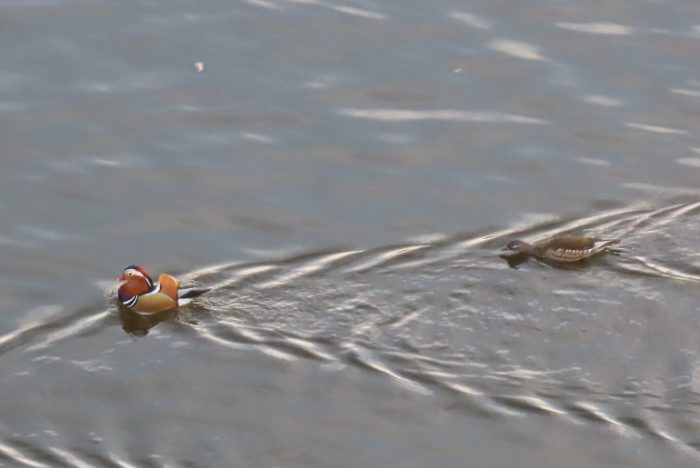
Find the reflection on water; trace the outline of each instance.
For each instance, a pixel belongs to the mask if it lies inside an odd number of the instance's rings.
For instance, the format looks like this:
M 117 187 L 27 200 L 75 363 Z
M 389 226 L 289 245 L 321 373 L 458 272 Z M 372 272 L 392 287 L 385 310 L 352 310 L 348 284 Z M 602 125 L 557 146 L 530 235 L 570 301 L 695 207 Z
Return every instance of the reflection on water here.
M 354 118 L 378 121 L 393 122 L 430 120 L 462 121 L 469 122 L 498 123 L 512 123 L 541 124 L 546 122 L 539 119 L 525 116 L 487 112 L 473 112 L 442 110 L 427 110 L 421 111 L 386 109 L 342 109 L 340 113 Z
M 696 2 L 613 2 L 461 2 L 282 0 L 152 2 L 139 8 L 115 3 L 62 1 L 0 2 L 3 69 L 0 73 L 0 155 L 0 356 L 2 360 L 0 466 L 285 466 L 298 467 L 551 466 L 697 466 L 700 379 L 697 336 L 698 228 L 698 31 Z M 213 290 L 181 310 L 144 318 L 118 308 L 110 288 L 123 266 L 136 262 Z M 620 252 L 567 268 L 499 256 L 501 247 L 514 237 L 534 241 L 565 234 L 621 237 Z
M 574 31 L 597 35 L 612 36 L 627 36 L 633 34 L 633 29 L 628 26 L 612 23 L 577 23 L 561 22 L 556 24 L 557 27 Z

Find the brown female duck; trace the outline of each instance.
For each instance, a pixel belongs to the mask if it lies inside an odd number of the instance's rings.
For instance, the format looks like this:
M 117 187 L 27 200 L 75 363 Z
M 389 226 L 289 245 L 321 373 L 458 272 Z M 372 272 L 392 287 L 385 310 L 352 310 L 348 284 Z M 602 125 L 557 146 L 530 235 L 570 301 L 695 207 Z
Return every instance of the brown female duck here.
M 521 240 L 515 240 L 510 243 L 503 249 L 533 256 L 542 260 L 557 262 L 570 263 L 578 262 L 589 258 L 620 242 L 620 239 L 604 240 L 585 237 L 562 237 L 531 244 Z

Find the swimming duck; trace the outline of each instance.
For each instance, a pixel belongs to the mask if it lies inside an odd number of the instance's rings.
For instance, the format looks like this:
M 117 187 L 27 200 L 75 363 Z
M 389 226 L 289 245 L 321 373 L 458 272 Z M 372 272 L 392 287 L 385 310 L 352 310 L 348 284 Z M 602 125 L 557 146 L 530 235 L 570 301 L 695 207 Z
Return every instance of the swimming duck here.
M 123 283 L 118 290 L 118 298 L 123 305 L 135 312 L 143 314 L 153 314 L 175 308 L 188 302 L 182 299 L 192 299 L 210 290 L 190 288 L 181 289 L 178 280 L 169 274 L 161 274 L 155 283 L 146 269 L 137 265 L 131 265 L 124 269 L 122 276 L 117 280 Z
M 586 237 L 562 237 L 531 244 L 521 240 L 515 240 L 509 243 L 503 250 L 509 250 L 533 256 L 542 260 L 567 263 L 579 262 L 599 253 L 611 246 L 619 243 L 620 239 L 603 240 Z

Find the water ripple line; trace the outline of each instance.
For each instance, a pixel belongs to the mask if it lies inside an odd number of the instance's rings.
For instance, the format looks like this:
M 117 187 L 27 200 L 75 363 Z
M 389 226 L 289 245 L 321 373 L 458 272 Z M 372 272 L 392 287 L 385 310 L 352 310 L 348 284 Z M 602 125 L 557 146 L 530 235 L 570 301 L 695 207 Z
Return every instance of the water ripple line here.
M 319 258 L 315 258 L 308 262 L 296 267 L 290 272 L 257 285 L 258 289 L 267 289 L 285 285 L 297 279 L 307 276 L 325 271 L 331 268 L 342 260 L 349 257 L 353 258 L 364 252 L 363 250 L 348 250 L 324 255 Z
M 32 467 L 39 468 L 49 467 L 51 465 L 44 464 L 37 461 L 33 460 L 26 455 L 22 453 L 19 449 L 10 445 L 0 442 L 0 455 L 3 455 L 10 460 L 24 465 Z

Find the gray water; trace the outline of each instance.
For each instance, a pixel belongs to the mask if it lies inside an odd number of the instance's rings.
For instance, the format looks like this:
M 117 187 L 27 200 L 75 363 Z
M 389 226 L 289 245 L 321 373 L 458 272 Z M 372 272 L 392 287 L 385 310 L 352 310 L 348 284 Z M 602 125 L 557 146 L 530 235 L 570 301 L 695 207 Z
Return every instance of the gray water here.
M 475 1 L 461 2 L 286 0 L 210 1 L 0 0 L 0 450 L 1 466 L 468 467 L 691 467 L 700 464 L 700 291 L 700 140 L 700 4 L 694 1 Z M 118 308 L 112 282 L 133 262 L 213 291 L 178 311 L 142 318 Z M 620 251 L 571 268 L 501 259 L 500 248 L 513 238 L 536 240 L 567 234 L 623 238 Z

